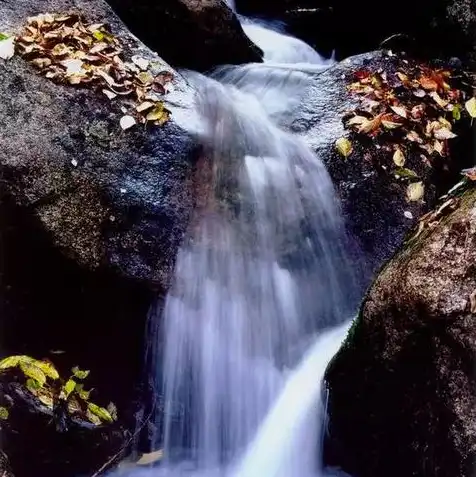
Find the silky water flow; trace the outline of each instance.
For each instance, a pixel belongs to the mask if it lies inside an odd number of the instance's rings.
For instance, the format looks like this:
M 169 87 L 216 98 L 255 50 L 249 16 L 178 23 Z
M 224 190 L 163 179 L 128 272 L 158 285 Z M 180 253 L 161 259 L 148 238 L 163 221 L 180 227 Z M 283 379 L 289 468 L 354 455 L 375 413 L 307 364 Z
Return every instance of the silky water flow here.
M 183 72 L 197 90 L 197 107 L 201 116 L 200 126 L 192 131 L 204 147 L 200 170 L 202 180 L 199 203 L 187 237 L 178 255 L 174 283 L 166 299 L 163 312 L 152 319 L 160 320 L 161 338 L 151 335 L 158 385 L 156 391 L 164 400 L 163 412 L 158 419 L 158 443 L 164 447 L 164 458 L 159 467 L 131 471 L 131 476 L 276 477 L 322 477 L 320 450 L 323 417 L 322 380 L 327 364 L 342 343 L 355 302 L 355 291 L 352 268 L 347 256 L 347 242 L 333 185 L 322 163 L 300 139 L 278 128 L 281 117 L 298 104 L 312 74 L 329 64 L 305 43 L 260 25 L 243 22 L 245 30 L 265 52 L 266 63 L 218 69 L 210 78 L 191 72 Z

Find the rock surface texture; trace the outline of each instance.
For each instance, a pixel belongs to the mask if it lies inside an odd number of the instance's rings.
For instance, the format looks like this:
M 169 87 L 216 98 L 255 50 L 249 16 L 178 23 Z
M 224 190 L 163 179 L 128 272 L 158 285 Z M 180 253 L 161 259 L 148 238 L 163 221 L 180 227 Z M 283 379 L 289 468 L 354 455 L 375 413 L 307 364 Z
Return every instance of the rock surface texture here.
M 383 269 L 367 295 L 360 313 L 342 349 L 331 363 L 326 375 L 329 391 L 329 434 L 325 445 L 328 464 L 338 465 L 351 474 L 360 477 L 416 475 L 420 477 L 473 477 L 476 460 L 476 339 L 476 191 L 474 187 L 459 198 L 454 211 L 446 214 L 436 226 L 424 231 L 418 238 L 408 243 Z
M 193 92 L 178 75 L 175 80 L 176 91 L 168 95 L 168 106 L 172 111 L 172 120 L 160 128 L 135 128 L 123 132 L 118 122 L 122 116 L 120 100 L 113 102 L 100 92 L 85 88 L 59 85 L 37 74 L 33 67 L 17 56 L 7 62 L 2 61 L 2 81 L 0 85 L 0 158 L 1 188 L 14 198 L 15 203 L 39 219 L 55 243 L 68 256 L 90 269 L 111 268 L 127 277 L 145 281 L 152 286 L 166 286 L 171 272 L 176 251 L 188 222 L 188 215 L 193 202 L 188 183 L 198 148 L 193 140 L 176 122 L 177 117 L 192 114 L 188 109 L 193 104 Z M 126 52 L 161 61 L 134 39 L 102 1 L 85 2 L 69 0 L 15 1 L 5 0 L 0 5 L 0 30 L 13 33 L 19 29 L 28 16 L 44 12 L 82 11 L 90 21 L 110 23 L 113 32 L 126 44 Z M 170 68 L 162 62 L 164 69 Z
M 297 106 L 289 111 L 287 126 L 296 133 L 301 135 L 325 164 L 336 187 L 342 206 L 342 210 L 351 233 L 356 238 L 365 254 L 371 269 L 378 267 L 397 249 L 406 233 L 421 215 L 431 210 L 437 198 L 459 180 L 461 168 L 470 165 L 472 156 L 466 152 L 474 146 L 472 133 L 467 120 L 456 128 L 461 137 L 454 142 L 449 157 L 442 159 L 437 158 L 432 161 L 431 167 L 427 167 L 418 153 L 408 157 L 405 166 L 415 171 L 425 184 L 425 201 L 409 202 L 406 194 L 407 182 L 397 181 L 390 170 L 394 165 L 391 159 L 388 164 L 388 152 L 380 154 L 371 153 L 372 139 L 367 143 L 352 139 L 354 152 L 346 160 L 336 151 L 335 142 L 342 137 L 349 137 L 349 133 L 344 127 L 343 119 L 346 113 L 358 107 L 356 97 L 349 94 L 347 87 L 354 79 L 354 73 L 361 70 L 386 71 L 389 76 L 406 67 L 405 58 L 391 58 L 382 52 L 375 52 L 352 57 L 339 63 L 320 74 L 312 76 L 303 91 L 307 91 Z M 387 164 L 387 169 L 381 168 L 382 164 Z
M 263 53 L 245 34 L 236 16 L 223 0 L 162 0 L 158 1 L 148 0 L 107 0 L 133 32 L 137 34 L 145 43 L 175 67 L 181 67 L 204 72 L 218 65 L 262 62 Z

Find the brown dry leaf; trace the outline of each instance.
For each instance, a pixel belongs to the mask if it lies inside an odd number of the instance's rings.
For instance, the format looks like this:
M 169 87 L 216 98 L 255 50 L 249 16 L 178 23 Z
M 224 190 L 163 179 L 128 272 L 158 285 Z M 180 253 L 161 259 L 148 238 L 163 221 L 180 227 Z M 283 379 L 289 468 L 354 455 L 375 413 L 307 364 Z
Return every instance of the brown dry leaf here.
M 154 102 L 146 101 L 144 102 L 143 102 L 136 107 L 136 110 L 139 112 L 143 112 L 148 110 L 155 106 Z
M 390 107 L 397 115 L 402 117 L 403 118 L 407 118 L 407 112 L 405 108 L 401 106 L 390 106 Z
M 471 294 L 469 300 L 470 306 L 470 310 L 471 314 L 476 314 L 476 290 L 474 290 Z
M 434 150 L 441 156 L 444 156 L 444 143 L 438 140 L 435 140 L 433 146 Z
M 348 126 L 362 125 L 365 122 L 369 120 L 366 117 L 357 115 L 348 120 L 347 125 Z
M 443 99 L 437 92 L 434 91 L 429 94 L 429 96 L 442 108 L 446 108 L 447 105 L 448 107 L 449 102 Z
M 389 130 L 398 128 L 404 125 L 402 123 L 396 122 L 390 119 L 385 119 L 383 117 L 381 122 L 384 127 Z
M 345 158 L 349 157 L 353 150 L 353 147 L 351 142 L 346 138 L 342 137 L 337 140 L 335 144 L 336 148 L 341 155 Z
M 407 133 L 406 137 L 409 141 L 419 143 L 423 143 L 423 141 L 419 134 L 415 131 L 411 131 Z
M 382 113 L 371 120 L 367 119 L 363 122 L 362 123 L 358 129 L 358 132 L 366 134 L 371 133 L 377 130 L 380 126 L 382 122 Z
M 431 91 L 437 91 L 438 89 L 438 84 L 435 80 L 431 78 L 426 76 L 422 76 L 419 80 L 419 83 L 423 89 Z
M 397 72 L 396 75 L 401 82 L 405 85 L 409 84 L 409 77 L 405 74 L 401 72 Z

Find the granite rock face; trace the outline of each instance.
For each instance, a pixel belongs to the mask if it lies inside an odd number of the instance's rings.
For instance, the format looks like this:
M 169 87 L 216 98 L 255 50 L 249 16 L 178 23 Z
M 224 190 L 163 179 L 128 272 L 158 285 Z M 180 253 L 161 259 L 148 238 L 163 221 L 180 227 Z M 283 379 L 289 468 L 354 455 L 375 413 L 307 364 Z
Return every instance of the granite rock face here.
M 326 376 L 329 392 L 329 431 L 325 445 L 327 463 L 359 477 L 416 475 L 424 477 L 473 477 L 476 460 L 476 396 L 475 392 L 476 342 L 476 191 L 473 187 L 447 208 L 437 225 L 425 230 L 419 237 L 408 242 L 383 269 L 372 286 L 344 346 L 331 363 Z

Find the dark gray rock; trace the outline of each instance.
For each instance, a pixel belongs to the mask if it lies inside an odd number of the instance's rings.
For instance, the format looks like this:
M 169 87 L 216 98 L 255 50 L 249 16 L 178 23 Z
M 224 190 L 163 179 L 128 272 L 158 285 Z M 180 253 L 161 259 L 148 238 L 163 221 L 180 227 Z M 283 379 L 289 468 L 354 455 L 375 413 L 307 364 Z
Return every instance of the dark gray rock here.
M 120 128 L 121 102 L 108 100 L 102 93 L 83 88 L 58 85 L 38 75 L 22 58 L 15 57 L 7 62 L 1 60 L 2 78 L 0 85 L 0 161 L 1 187 L 12 196 L 18 205 L 26 208 L 39 219 L 55 243 L 68 256 L 89 269 L 110 268 L 127 277 L 145 281 L 151 286 L 166 287 L 173 265 L 175 254 L 187 226 L 189 213 L 193 203 L 190 185 L 193 163 L 199 152 L 196 144 L 179 124 L 181 118 L 193 119 L 193 111 L 188 109 L 193 102 L 193 91 L 177 74 L 175 80 L 176 91 L 167 96 L 167 107 L 172 110 L 172 120 L 161 128 L 136 127 L 125 132 Z M 92 21 L 104 21 L 110 24 L 114 33 L 126 43 L 126 54 L 137 54 L 161 62 L 131 35 L 103 1 L 43 0 L 38 2 L 5 0 L 0 5 L 0 31 L 15 33 L 29 15 L 46 12 L 80 11 Z M 170 68 L 162 61 L 163 69 Z
M 152 49 L 156 51 L 167 61 L 175 67 L 182 67 L 199 71 L 205 71 L 219 65 L 262 62 L 263 53 L 245 34 L 236 16 L 223 0 L 218 0 L 107 0 L 133 32 Z
M 352 111 L 358 104 L 345 88 L 352 81 L 353 73 L 364 68 L 374 72 L 381 69 L 389 74 L 407 66 L 404 62 L 405 58 L 388 57 L 384 52 L 374 52 L 350 58 L 313 77 L 309 82 L 304 95 L 298 106 L 289 113 L 288 127 L 302 136 L 325 164 L 334 183 L 341 201 L 343 213 L 351 234 L 357 239 L 371 269 L 375 270 L 397 249 L 406 233 L 420 216 L 432 208 L 437 198 L 459 180 L 460 169 L 471 163 L 471 156 L 466 153 L 460 153 L 460 149 L 471 148 L 473 136 L 468 121 L 463 121 L 457 130 L 461 137 L 455 141 L 450 157 L 445 160 L 434 160 L 431 168 L 424 165 L 418 153 L 408 157 L 406 167 L 416 171 L 425 185 L 425 201 L 408 203 L 406 196 L 407 182 L 396 181 L 393 174 L 381 168 L 380 164 L 388 163 L 389 152 L 382 152 L 386 157 L 368 153 L 370 144 L 351 136 L 354 148 L 352 155 L 347 160 L 340 156 L 335 147 L 335 140 L 349 136 L 349 132 L 344 129 L 343 118 L 347 111 Z
M 352 475 L 360 477 L 388 476 L 397 477 L 414 475 L 421 477 L 473 477 L 476 463 L 476 328 L 475 324 L 476 302 L 476 190 L 474 186 L 443 212 L 437 225 L 426 229 L 418 238 L 411 241 L 385 266 L 370 289 L 346 342 L 329 367 L 326 375 L 329 391 L 329 432 L 325 442 L 327 464 L 341 467 Z

